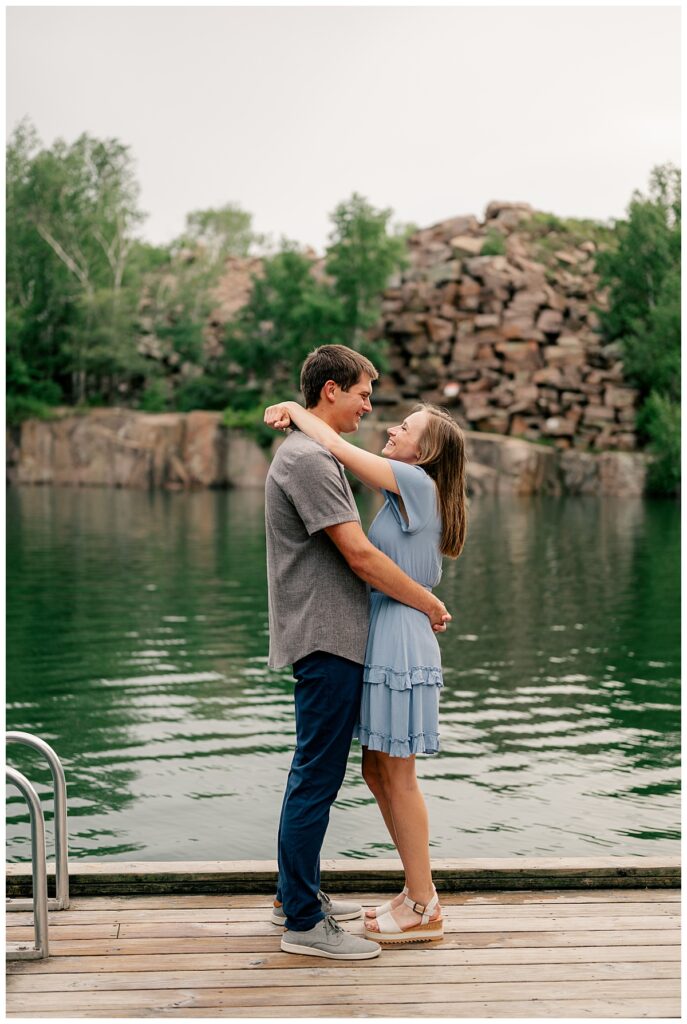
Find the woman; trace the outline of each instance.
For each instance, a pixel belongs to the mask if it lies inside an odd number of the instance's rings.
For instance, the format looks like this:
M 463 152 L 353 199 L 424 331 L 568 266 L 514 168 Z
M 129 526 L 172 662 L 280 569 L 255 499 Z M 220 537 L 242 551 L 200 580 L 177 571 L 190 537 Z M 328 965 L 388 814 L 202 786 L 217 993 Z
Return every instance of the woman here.
M 382 943 L 432 940 L 443 937 L 443 918 L 431 875 L 427 808 L 416 780 L 415 757 L 418 753 L 435 754 L 439 749 L 438 700 L 443 681 L 438 643 L 427 616 L 373 589 L 360 714 L 357 735 L 363 747 L 363 777 L 374 795 L 405 869 L 404 892 L 377 908 L 366 912 L 365 937 Z M 467 524 L 465 489 L 465 458 L 463 433 L 447 411 L 432 405 L 419 405 L 401 424 L 388 429 L 389 438 L 380 457 L 350 444 L 319 418 L 292 401 L 268 408 L 264 420 L 279 430 L 293 424 L 325 447 L 365 484 L 384 493 L 387 500 L 370 527 L 369 540 L 392 559 L 411 577 L 431 590 L 441 579 L 441 556 L 458 557 L 464 544 Z

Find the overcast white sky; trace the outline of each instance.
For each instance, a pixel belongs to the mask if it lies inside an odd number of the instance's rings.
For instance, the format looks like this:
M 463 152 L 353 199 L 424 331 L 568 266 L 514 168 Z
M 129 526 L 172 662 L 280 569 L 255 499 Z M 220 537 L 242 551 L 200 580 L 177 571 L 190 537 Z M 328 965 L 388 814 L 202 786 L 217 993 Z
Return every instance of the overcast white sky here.
M 135 157 L 143 208 L 149 215 L 142 233 L 153 242 L 167 242 L 182 230 L 187 211 L 236 201 L 253 214 L 255 229 L 323 248 L 329 230 L 328 213 L 356 189 L 378 206 L 392 206 L 396 219 L 424 226 L 461 213 L 481 215 L 491 199 L 523 200 L 562 216 L 621 217 L 634 188 L 645 188 L 652 165 L 680 161 L 680 12 L 678 7 L 18 7 L 7 9 L 7 134 L 27 114 L 47 145 L 60 135 L 71 142 L 83 131 L 124 141 Z

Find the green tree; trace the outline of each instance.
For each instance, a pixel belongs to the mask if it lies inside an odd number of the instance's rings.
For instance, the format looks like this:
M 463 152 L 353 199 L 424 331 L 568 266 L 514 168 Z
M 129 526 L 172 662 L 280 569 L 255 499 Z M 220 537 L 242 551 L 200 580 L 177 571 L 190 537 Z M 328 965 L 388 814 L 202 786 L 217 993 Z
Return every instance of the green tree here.
M 44 401 L 59 402 L 62 397 L 61 383 L 69 383 L 68 365 L 63 350 L 70 317 L 68 298 L 68 273 L 58 262 L 38 234 L 28 216 L 28 196 L 32 162 L 40 148 L 40 142 L 30 122 L 24 119 L 15 129 L 7 149 L 6 186 L 6 380 L 8 395 L 8 416 L 13 407 Z
M 350 199 L 339 204 L 330 216 L 333 224 L 326 260 L 326 270 L 334 282 L 334 293 L 340 299 L 346 342 L 351 348 L 359 348 L 364 339 L 364 332 L 375 324 L 379 316 L 381 295 L 391 275 L 405 264 L 406 244 L 404 234 L 399 230 L 390 230 L 391 209 L 376 210 L 362 195 L 354 192 Z
M 142 304 L 142 319 L 148 339 L 144 343 L 155 355 L 156 362 L 169 379 L 165 401 L 175 408 L 185 411 L 196 408 L 221 409 L 226 405 L 228 392 L 226 360 L 208 344 L 207 325 L 216 302 L 215 290 L 230 257 L 248 257 L 265 239 L 252 231 L 252 215 L 235 204 L 228 204 L 221 208 L 198 210 L 187 215 L 184 232 L 171 243 L 166 256 L 146 275 Z M 142 400 L 146 406 L 162 402 L 162 390 L 157 386 L 146 391 Z
M 342 307 L 330 284 L 315 276 L 311 259 L 300 251 L 294 243 L 283 242 L 281 252 L 263 261 L 262 273 L 254 277 L 250 300 L 228 326 L 224 367 L 228 371 L 232 403 L 237 407 L 253 404 L 264 394 L 287 396 L 297 389 L 300 364 L 313 348 L 322 343 L 345 343 Z
M 619 340 L 622 345 L 625 373 L 639 388 L 642 400 L 637 425 L 642 437 L 657 456 L 650 473 L 650 484 L 657 493 L 674 493 L 679 483 L 680 459 L 680 262 L 681 240 L 681 175 L 679 169 L 669 164 L 654 168 L 650 177 L 648 196 L 635 191 L 628 208 L 627 219 L 615 224 L 615 245 L 597 255 L 597 267 L 603 284 L 609 287 L 609 309 L 600 313 L 601 328 L 607 341 Z
M 112 388 L 129 375 L 136 360 L 133 324 L 138 287 L 127 277 L 128 260 L 142 214 L 138 211 L 138 190 L 128 149 L 116 140 L 98 140 L 84 133 L 71 146 L 59 139 L 49 148 L 42 148 L 30 121 L 23 121 L 13 133 L 7 156 L 7 219 L 8 249 L 12 254 L 7 267 L 8 306 L 13 310 L 13 353 L 26 365 L 29 380 L 52 380 L 69 399 L 83 402 L 93 390 Z
M 263 261 L 261 274 L 255 276 L 250 300 L 227 327 L 224 362 L 215 369 L 219 375 L 226 374 L 229 400 L 234 408 L 254 407 L 265 397 L 287 397 L 297 390 L 301 363 L 311 350 L 321 344 L 347 344 L 383 364 L 383 350 L 380 344 L 371 341 L 366 333 L 378 320 L 381 294 L 391 274 L 403 265 L 405 257 L 405 235 L 398 230 L 391 232 L 389 226 L 391 210 L 375 210 L 365 199 L 355 193 L 348 202 L 339 204 L 331 216 L 333 228 L 324 266 L 316 263 L 293 243 L 284 242 L 279 253 Z
M 681 414 L 680 403 L 671 399 L 657 391 L 652 390 L 641 408 L 638 418 L 638 426 L 650 440 L 650 447 L 658 456 L 649 469 L 649 485 L 652 492 L 659 495 L 676 495 L 680 490 L 680 468 Z
M 249 256 L 256 246 L 264 242 L 263 236 L 256 234 L 252 228 L 252 215 L 241 208 L 238 204 L 230 203 L 222 207 L 194 211 L 186 216 L 186 230 L 181 242 L 194 247 L 200 246 L 206 250 L 209 262 L 218 263 L 230 256 L 245 257 Z

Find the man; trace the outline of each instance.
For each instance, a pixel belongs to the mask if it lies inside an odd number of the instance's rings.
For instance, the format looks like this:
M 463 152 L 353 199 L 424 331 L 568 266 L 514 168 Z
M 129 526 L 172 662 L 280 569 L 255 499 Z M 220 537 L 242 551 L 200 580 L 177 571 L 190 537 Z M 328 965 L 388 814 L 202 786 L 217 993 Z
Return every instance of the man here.
M 278 835 L 279 882 L 272 920 L 287 926 L 280 945 L 283 951 L 346 960 L 368 959 L 379 955 L 380 944 L 347 933 L 336 922 L 361 916 L 360 905 L 331 900 L 320 891 L 320 855 L 331 807 L 342 784 L 360 702 L 368 624 L 368 584 L 427 614 L 437 632 L 445 628 L 446 607 L 367 540 L 342 465 L 323 446 L 294 429 L 277 451 L 266 480 L 266 526 L 270 640 L 269 666 L 276 669 L 292 664 L 295 680 L 296 747 L 284 795 Z M 307 408 L 339 433 L 356 432 L 363 414 L 371 411 L 372 382 L 379 376 L 373 364 L 359 353 L 340 345 L 323 345 L 310 354 L 302 367 L 301 386 Z

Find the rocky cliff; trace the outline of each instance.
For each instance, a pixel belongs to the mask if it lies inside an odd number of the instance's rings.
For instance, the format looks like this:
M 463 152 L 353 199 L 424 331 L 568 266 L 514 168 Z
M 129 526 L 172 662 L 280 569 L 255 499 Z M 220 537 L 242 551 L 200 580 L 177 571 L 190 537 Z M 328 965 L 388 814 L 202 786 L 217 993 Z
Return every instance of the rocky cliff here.
M 75 416 L 69 409 L 50 421 L 28 420 L 8 432 L 7 473 L 9 483 L 181 489 L 195 487 L 263 487 L 271 455 L 246 434 L 222 427 L 220 413 L 207 412 L 148 414 L 122 409 L 101 409 Z M 471 432 L 466 435 L 469 459 L 468 478 L 470 493 L 639 495 L 643 492 L 647 461 L 642 454 L 609 452 L 598 455 L 571 450 L 564 451 L 498 435 Z M 379 451 L 384 444 L 385 424 L 370 419 L 362 424 L 358 440 L 371 451 Z M 276 435 L 273 450 L 282 440 Z

